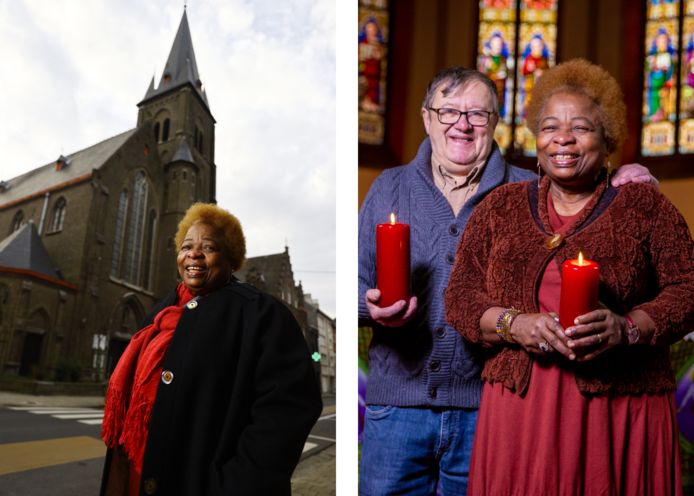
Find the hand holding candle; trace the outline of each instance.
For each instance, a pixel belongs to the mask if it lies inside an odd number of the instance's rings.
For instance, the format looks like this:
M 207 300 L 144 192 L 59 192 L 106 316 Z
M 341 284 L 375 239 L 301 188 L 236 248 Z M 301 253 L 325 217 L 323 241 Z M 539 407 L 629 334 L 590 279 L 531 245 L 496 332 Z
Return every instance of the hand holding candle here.
M 378 224 L 376 228 L 376 259 L 377 287 L 381 293 L 379 307 L 387 307 L 401 300 L 407 300 L 410 295 L 410 249 L 409 245 L 410 237 L 410 229 L 408 224 L 396 223 L 395 214 L 391 213 L 390 218 L 390 223 Z
M 564 329 L 574 325 L 575 318 L 598 308 L 598 288 L 600 277 L 599 264 L 591 260 L 584 259 L 583 254 L 579 252 L 578 258 L 566 260 L 562 266 L 562 279 L 560 301 L 560 323 Z

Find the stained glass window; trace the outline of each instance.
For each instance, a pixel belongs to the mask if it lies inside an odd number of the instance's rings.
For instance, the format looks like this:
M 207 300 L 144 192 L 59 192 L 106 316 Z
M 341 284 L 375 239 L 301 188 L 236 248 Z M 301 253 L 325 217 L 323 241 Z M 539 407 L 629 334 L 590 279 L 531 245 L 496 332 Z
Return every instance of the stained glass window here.
M 557 13 L 558 0 L 480 0 L 480 26 L 478 36 L 478 69 L 488 75 L 496 84 L 500 107 L 500 118 L 495 133 L 495 139 L 504 153 L 512 147 L 516 153 L 529 156 L 535 156 L 535 139 L 525 125 L 525 110 L 529 101 L 529 95 L 535 81 L 543 71 L 553 65 L 556 59 Z
M 388 0 L 359 0 L 359 15 L 358 52 L 359 71 L 358 76 L 359 108 L 359 143 L 379 145 L 384 144 L 385 128 L 386 78 L 387 71 L 388 13 Z
M 641 151 L 644 156 L 654 156 L 671 155 L 677 153 L 694 153 L 694 0 L 647 0 L 647 20 L 645 30 L 645 49 L 642 121 Z

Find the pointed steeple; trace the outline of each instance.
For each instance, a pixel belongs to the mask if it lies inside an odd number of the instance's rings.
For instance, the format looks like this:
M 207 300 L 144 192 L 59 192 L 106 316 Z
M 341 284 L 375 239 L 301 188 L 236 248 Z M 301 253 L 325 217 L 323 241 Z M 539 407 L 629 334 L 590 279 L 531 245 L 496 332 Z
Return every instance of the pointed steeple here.
M 155 90 L 151 82 L 147 91 L 143 102 L 151 98 L 187 84 L 190 84 L 197 92 L 209 110 L 209 104 L 199 76 L 186 12 L 185 9 L 161 78 L 158 86 Z

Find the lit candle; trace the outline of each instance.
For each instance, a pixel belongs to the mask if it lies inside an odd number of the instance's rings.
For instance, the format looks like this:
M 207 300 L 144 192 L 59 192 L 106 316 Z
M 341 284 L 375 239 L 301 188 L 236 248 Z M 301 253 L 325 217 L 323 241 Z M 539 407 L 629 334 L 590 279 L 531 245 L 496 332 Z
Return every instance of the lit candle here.
M 410 295 L 410 228 L 408 224 L 395 222 L 395 213 L 390 213 L 390 223 L 378 224 L 376 228 L 376 257 L 377 287 L 381 293 L 379 306 L 387 307 L 401 300 L 407 300 Z
M 560 323 L 565 329 L 573 325 L 575 318 L 598 308 L 598 287 L 600 278 L 599 263 L 584 258 L 580 251 L 577 259 L 570 259 L 565 261 L 562 266 L 562 279 L 560 301 Z

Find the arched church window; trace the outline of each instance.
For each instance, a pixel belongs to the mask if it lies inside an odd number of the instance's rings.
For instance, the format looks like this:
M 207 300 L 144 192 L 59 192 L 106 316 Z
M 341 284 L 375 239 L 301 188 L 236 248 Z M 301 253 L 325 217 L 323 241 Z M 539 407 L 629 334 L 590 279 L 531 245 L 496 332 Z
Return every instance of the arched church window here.
M 388 46 L 389 24 L 388 0 L 359 0 L 359 15 L 358 54 L 359 70 L 358 74 L 359 124 L 359 143 L 371 145 L 383 145 L 385 136 L 386 80 L 388 61 Z
M 55 204 L 53 211 L 53 215 L 50 230 L 50 232 L 58 232 L 62 231 L 63 226 L 66 213 L 67 206 L 66 201 L 64 197 L 60 197 Z
M 146 288 L 151 288 L 152 285 L 150 280 L 152 271 L 152 266 L 154 258 L 154 254 L 156 237 L 156 222 L 157 218 L 156 211 L 152 209 L 149 213 L 147 224 L 146 248 L 145 257 L 143 268 L 142 286 Z
M 694 153 L 694 0 L 676 0 L 662 1 L 648 0 L 645 28 L 645 57 L 644 66 L 641 146 L 641 154 L 645 156 L 658 156 Z
M 24 215 L 21 209 L 15 215 L 13 218 L 10 228 L 9 233 L 10 234 L 16 231 L 23 225 L 26 223 L 24 219 Z
M 160 132 L 160 124 L 161 123 L 157 122 L 154 125 L 154 137 L 156 142 L 159 142 Z
M 170 118 L 166 118 L 163 123 L 162 138 L 162 142 L 167 142 L 169 137 L 170 122 Z
M 133 189 L 133 194 L 127 226 L 127 240 L 125 245 L 123 267 L 123 279 L 134 284 L 139 284 L 140 265 L 142 252 L 142 244 L 146 214 L 145 209 L 147 201 L 147 181 L 144 172 L 138 172 L 135 178 Z
M 526 126 L 525 113 L 535 80 L 548 68 L 556 63 L 557 14 L 558 0 L 480 0 L 479 8 L 478 55 L 478 69 L 490 77 L 496 86 L 499 103 L 499 122 L 495 131 L 495 139 L 503 153 L 509 151 L 515 155 L 535 156 L 535 138 Z
M 121 257 L 127 211 L 128 201 L 128 193 L 126 189 L 123 189 L 119 197 L 115 229 L 112 258 L 111 276 L 115 277 L 119 277 L 120 273 L 120 261 Z

